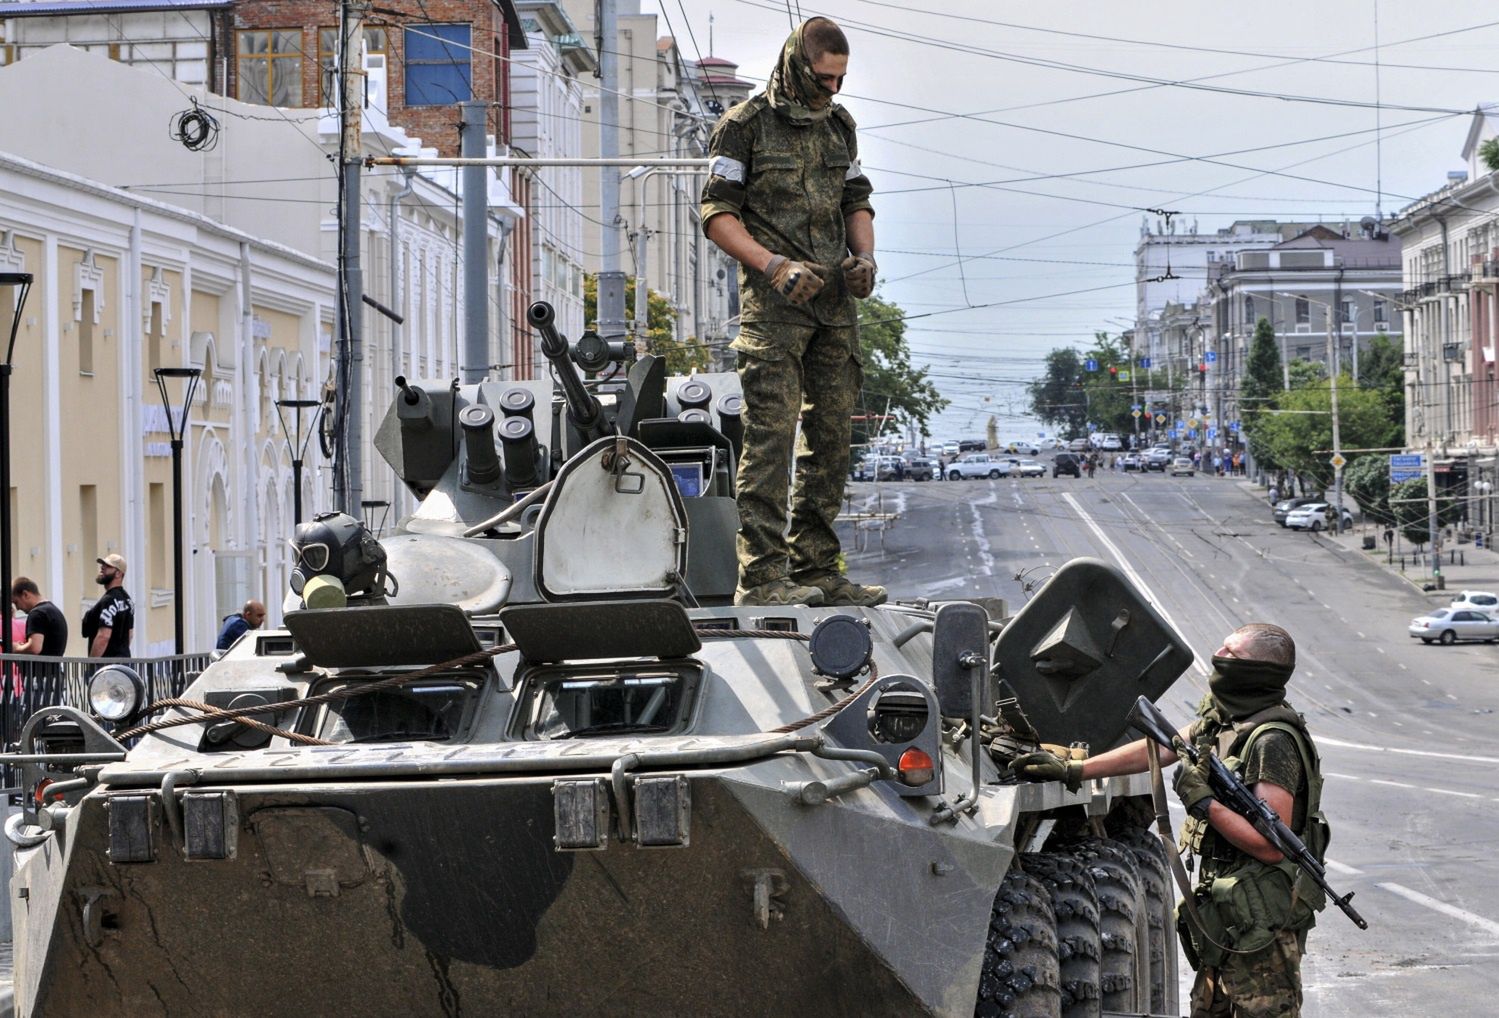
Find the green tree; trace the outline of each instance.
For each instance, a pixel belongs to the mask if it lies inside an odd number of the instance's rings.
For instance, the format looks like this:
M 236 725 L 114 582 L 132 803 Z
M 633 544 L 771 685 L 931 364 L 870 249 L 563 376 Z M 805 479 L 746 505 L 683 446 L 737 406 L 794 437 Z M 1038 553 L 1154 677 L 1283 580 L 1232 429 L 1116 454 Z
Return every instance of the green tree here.
M 1389 501 L 1404 536 L 1413 544 L 1420 546 L 1429 540 L 1429 523 L 1430 515 L 1426 479 L 1422 477 L 1404 481 L 1392 488 Z M 1458 500 L 1437 498 L 1437 525 L 1441 527 L 1458 521 L 1461 517 L 1461 505 Z
M 1046 357 L 1042 376 L 1028 385 L 1031 414 L 1039 420 L 1073 437 L 1085 436 L 1088 413 L 1082 357 L 1076 349 L 1066 347 L 1053 349 Z
M 1333 473 L 1326 450 L 1333 448 L 1330 386 L 1324 381 L 1282 393 L 1275 411 L 1264 410 L 1256 424 L 1257 441 L 1274 464 L 1315 480 L 1325 488 L 1331 484 Z M 1347 448 L 1379 448 L 1389 445 L 1390 426 L 1379 394 L 1354 388 L 1348 375 L 1339 378 L 1340 445 Z
M 1390 504 L 1389 460 L 1383 454 L 1367 454 L 1356 458 L 1344 469 L 1344 488 L 1372 520 L 1386 525 L 1392 524 L 1395 520 Z
M 649 352 L 665 358 L 668 374 L 687 374 L 709 370 L 712 365 L 712 354 L 706 343 L 696 337 L 690 336 L 680 341 L 675 338 L 675 314 L 669 300 L 652 289 L 647 297 L 647 339 Z M 587 328 L 597 329 L 597 275 L 585 273 L 584 288 L 584 315 Z M 633 278 L 626 278 L 626 321 L 633 321 L 636 289 Z
M 1296 358 L 1289 363 L 1287 372 L 1290 380 L 1290 390 L 1296 390 L 1303 389 L 1321 384 L 1325 385 L 1328 377 L 1327 366 L 1320 361 L 1313 361 L 1300 358 Z
M 1358 380 L 1361 388 L 1379 393 L 1386 407 L 1386 411 L 1393 428 L 1391 445 L 1402 445 L 1404 440 L 1405 394 L 1404 354 L 1402 345 L 1398 344 L 1387 334 L 1376 334 L 1361 353 Z
M 1267 420 L 1263 412 L 1275 408 L 1275 401 L 1283 387 L 1283 374 L 1280 354 L 1273 327 L 1267 319 L 1262 317 L 1258 321 L 1248 354 L 1239 393 L 1241 429 L 1246 437 L 1256 461 L 1263 467 L 1272 468 L 1282 466 L 1274 461 L 1263 438 L 1259 434 L 1261 421 Z
M 864 359 L 862 403 L 870 414 L 888 413 L 914 426 L 922 437 L 930 437 L 929 419 L 947 406 L 948 402 L 928 378 L 926 369 L 911 365 L 909 346 L 905 337 L 904 313 L 901 307 L 876 295 L 857 302 L 861 345 Z M 860 436 L 864 429 L 856 427 L 855 442 L 867 441 L 867 434 Z
M 1480 144 L 1478 151 L 1479 158 L 1489 171 L 1499 171 L 1499 137 L 1491 137 Z

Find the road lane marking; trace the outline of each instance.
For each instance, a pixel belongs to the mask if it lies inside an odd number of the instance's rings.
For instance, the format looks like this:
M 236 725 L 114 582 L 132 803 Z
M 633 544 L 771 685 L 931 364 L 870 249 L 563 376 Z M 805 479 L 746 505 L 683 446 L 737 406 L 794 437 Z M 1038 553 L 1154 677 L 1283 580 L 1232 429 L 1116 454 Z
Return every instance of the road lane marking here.
M 1363 871 L 1352 866 L 1338 862 L 1332 859 L 1325 859 L 1324 864 L 1325 868 L 1339 874 L 1347 876 L 1355 876 L 1362 875 Z
M 1361 776 L 1330 772 L 1325 772 L 1324 776 L 1328 778 L 1333 778 L 1339 780 L 1361 781 L 1364 780 Z
M 1499 937 L 1499 923 L 1438 900 L 1399 884 L 1391 882 L 1381 882 L 1377 886 L 1396 895 L 1450 917 L 1467 923 Z
M 1385 779 L 1370 779 L 1370 783 L 1393 787 L 1409 789 L 1418 789 L 1417 785 Z
M 1129 578 L 1172 629 L 1179 640 L 1190 649 L 1191 645 L 1182 633 L 1181 628 L 1154 595 L 1152 589 L 1134 569 L 1117 546 L 1110 540 L 1097 523 L 1084 509 L 1071 493 L 1064 492 L 1062 497 L 1087 525 Z M 1195 649 L 1191 649 L 1194 665 L 1201 676 L 1206 677 L 1211 671 Z
M 1482 797 L 1480 794 L 1432 787 L 1424 787 L 1423 790 L 1434 793 L 1459 797 L 1477 799 Z
M 1388 753 L 1467 762 L 1494 763 L 1499 764 L 1499 757 L 1446 753 L 1434 751 L 1400 748 L 1348 742 L 1332 738 L 1318 736 L 1316 740 L 1318 745 L 1327 745 L 1336 747 L 1381 753 Z

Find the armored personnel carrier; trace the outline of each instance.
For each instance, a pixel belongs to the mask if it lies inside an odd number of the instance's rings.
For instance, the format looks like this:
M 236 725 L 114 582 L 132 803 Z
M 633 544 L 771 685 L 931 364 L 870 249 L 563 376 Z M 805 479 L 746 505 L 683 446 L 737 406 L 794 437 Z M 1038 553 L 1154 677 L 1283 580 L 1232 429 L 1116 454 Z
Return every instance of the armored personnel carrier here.
M 90 682 L 88 707 L 53 707 L 30 719 L 8 764 L 21 769 L 26 807 L 11 820 L 16 1007 L 20 1015 L 1021 1015 L 1179 1014 L 1164 857 L 1145 833 L 1147 785 L 1140 779 L 1097 781 L 1080 789 L 1009 782 L 1007 760 L 1045 743 L 1066 754 L 1120 743 L 1136 696 L 1159 697 L 1191 661 L 1187 648 L 1128 581 L 1097 560 L 1067 564 L 1012 618 L 999 603 L 907 601 L 876 608 L 734 608 L 734 489 L 741 401 L 732 373 L 673 378 L 649 355 L 633 362 L 589 336 L 570 346 L 540 303 L 530 310 L 556 383 L 400 383 L 377 434 L 377 447 L 421 502 L 394 535 L 379 541 L 352 518 L 328 513 L 297 529 L 295 577 L 282 630 L 251 631 L 176 698 L 147 704 L 140 679 L 122 668 L 103 668 Z

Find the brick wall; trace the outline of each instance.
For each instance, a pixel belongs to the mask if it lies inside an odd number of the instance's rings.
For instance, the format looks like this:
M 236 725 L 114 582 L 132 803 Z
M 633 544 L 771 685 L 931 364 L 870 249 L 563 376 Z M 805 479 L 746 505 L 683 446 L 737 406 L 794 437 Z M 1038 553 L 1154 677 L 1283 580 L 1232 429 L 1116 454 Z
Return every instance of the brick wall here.
M 494 102 L 488 128 L 503 144 L 507 137 L 508 67 L 508 38 L 503 14 L 493 0 L 389 0 L 380 5 L 384 10 L 404 12 L 402 17 L 385 13 L 368 15 L 366 26 L 383 28 L 387 37 L 388 120 L 421 138 L 424 145 L 435 146 L 443 156 L 459 154 L 459 112 L 456 106 L 405 106 L 404 28 L 432 24 L 467 24 L 471 26 L 473 99 Z M 237 54 L 239 30 L 273 29 L 299 32 L 302 42 L 301 92 L 304 107 L 317 107 L 320 93 L 319 30 L 337 27 L 337 5 L 324 0 L 243 0 L 234 8 L 232 33 L 223 51 L 228 55 L 228 91 L 231 96 L 240 96 Z

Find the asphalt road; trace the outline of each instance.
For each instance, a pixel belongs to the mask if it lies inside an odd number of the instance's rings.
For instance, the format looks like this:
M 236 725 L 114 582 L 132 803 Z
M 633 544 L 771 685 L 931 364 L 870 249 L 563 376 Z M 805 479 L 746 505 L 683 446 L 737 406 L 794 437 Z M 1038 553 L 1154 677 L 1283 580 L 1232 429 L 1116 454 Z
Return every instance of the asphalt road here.
M 1203 690 L 1207 660 L 1229 630 L 1249 621 L 1270 621 L 1290 629 L 1299 646 L 1290 700 L 1306 714 L 1321 752 L 1327 781 L 1323 799 L 1333 830 L 1328 873 L 1339 892 L 1356 891 L 1354 902 L 1371 925 L 1366 933 L 1330 907 L 1311 934 L 1304 972 L 1307 1017 L 1499 1014 L 1492 977 L 1499 964 L 1499 718 L 1499 645 L 1426 646 L 1408 637 L 1405 625 L 1431 602 L 1406 582 L 1319 537 L 1276 527 L 1263 500 L 1242 482 L 1218 478 L 1101 473 L 1093 480 L 1074 478 L 852 485 L 852 509 L 900 514 L 884 533 L 843 534 L 849 573 L 859 581 L 885 583 L 894 597 L 1002 596 L 1017 610 L 1038 584 L 1073 556 L 1096 556 L 1121 566 L 1175 623 L 1202 659 L 1160 702 L 1172 720 L 1186 722 Z

